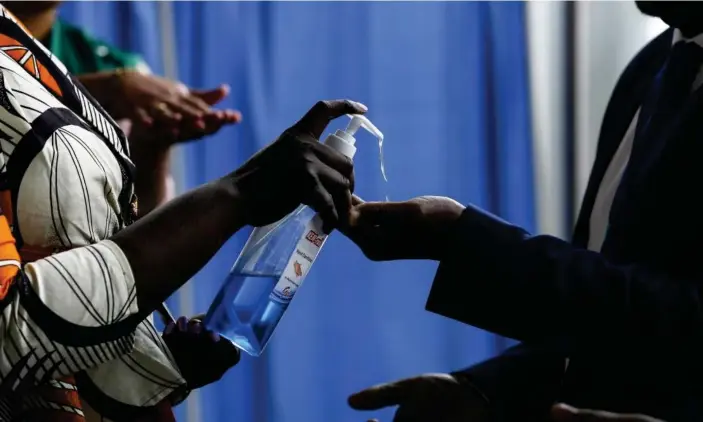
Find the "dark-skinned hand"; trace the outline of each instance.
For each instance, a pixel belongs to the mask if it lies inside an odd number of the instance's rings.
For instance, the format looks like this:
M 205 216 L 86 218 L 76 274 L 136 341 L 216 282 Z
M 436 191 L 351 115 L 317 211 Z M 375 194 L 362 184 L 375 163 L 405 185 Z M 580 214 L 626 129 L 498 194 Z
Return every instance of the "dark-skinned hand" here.
M 475 389 L 470 386 L 466 381 L 451 374 L 426 374 L 398 381 L 374 386 L 352 395 L 348 400 L 350 406 L 356 410 L 369 411 L 381 409 L 387 407 L 398 407 L 392 422 L 480 422 L 488 420 L 488 404 L 485 398 Z
M 444 254 L 443 246 L 449 244 L 446 240 L 451 233 L 454 225 L 464 211 L 464 206 L 450 198 L 434 196 L 423 196 L 400 202 L 365 202 L 354 196 L 354 205 L 349 219 L 339 229 L 359 246 L 363 253 L 370 259 L 376 261 L 383 261 L 403 259 L 429 259 L 440 260 Z
M 97 79 L 102 75 L 110 79 L 101 84 L 100 96 L 108 98 L 102 100 L 108 112 L 116 119 L 129 119 L 135 123 L 152 124 L 158 121 L 174 124 L 182 120 L 194 122 L 201 120 L 208 114 L 214 115 L 214 111 L 210 108 L 222 101 L 229 93 L 229 87 L 224 85 L 208 90 L 198 90 L 192 89 L 180 82 L 154 75 L 134 70 L 120 70 L 112 74 L 105 74 L 85 75 L 80 78 L 88 80 L 88 88 L 92 78 Z M 231 110 L 222 110 L 220 116 L 222 121 L 234 123 L 240 119 L 238 112 Z
M 342 154 L 318 141 L 329 121 L 346 114 L 363 114 L 368 109 L 363 105 L 349 100 L 319 101 L 295 124 L 284 132 L 279 138 L 257 153 L 231 175 L 239 194 L 244 221 L 253 226 L 263 226 L 277 221 L 297 208 L 302 203 L 311 207 L 321 214 L 327 232 L 338 226 L 340 221 L 347 221 L 351 204 L 351 193 L 354 187 L 354 171 L 352 161 Z
M 203 316 L 197 316 L 189 320 L 185 317 L 179 318 L 176 322 L 172 322 L 167 325 L 162 336 L 173 356 L 189 389 L 196 389 L 219 380 L 228 370 L 240 361 L 240 352 L 233 344 L 226 339 L 222 338 L 216 333 L 206 330 L 202 322 Z
M 116 92 L 110 96 L 118 99 L 108 103 L 106 107 L 112 116 L 118 120 L 130 139 L 133 149 L 138 148 L 145 155 L 155 155 L 175 144 L 199 139 L 217 132 L 224 126 L 239 123 L 242 118 L 238 111 L 230 110 L 220 110 L 212 108 L 229 95 L 229 86 L 223 85 L 213 90 L 193 90 L 178 82 L 134 71 L 121 73 L 118 79 L 119 83 L 113 85 Z

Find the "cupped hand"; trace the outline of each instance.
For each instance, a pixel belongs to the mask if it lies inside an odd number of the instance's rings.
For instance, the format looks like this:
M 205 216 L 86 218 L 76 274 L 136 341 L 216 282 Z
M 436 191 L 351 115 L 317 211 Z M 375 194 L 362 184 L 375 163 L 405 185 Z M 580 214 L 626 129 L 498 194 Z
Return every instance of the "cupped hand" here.
M 488 420 L 488 406 L 487 401 L 464 381 L 449 374 L 427 374 L 394 382 L 375 386 L 357 393 L 349 397 L 348 402 L 353 409 L 365 411 L 377 410 L 387 407 L 398 406 L 393 422 L 480 422 Z
M 552 407 L 551 414 L 551 418 L 553 422 L 664 422 L 646 415 L 636 414 L 618 414 L 599 410 L 581 409 L 577 409 L 565 404 L 557 404 Z
M 109 101 L 109 111 L 115 119 L 128 118 L 135 120 L 140 119 L 147 122 L 152 122 L 156 120 L 179 120 L 183 118 L 201 118 L 211 111 L 211 107 L 224 99 L 229 94 L 229 86 L 223 85 L 212 90 L 193 90 L 182 83 L 151 74 L 128 70 L 119 70 L 114 76 Z
M 224 85 L 208 90 L 194 90 L 179 82 L 157 76 L 136 71 L 119 71 L 114 73 L 110 80 L 102 83 L 99 88 L 94 86 L 100 79 L 92 81 L 94 88 L 109 113 L 116 119 L 127 119 L 132 121 L 133 137 L 158 138 L 160 143 L 170 144 L 197 139 L 216 132 L 225 125 L 238 123 L 241 119 L 241 114 L 234 110 L 217 110 L 212 108 L 229 95 L 229 87 Z
M 371 260 L 380 261 L 403 259 L 442 259 L 454 224 L 462 214 L 465 207 L 451 198 L 434 196 L 424 196 L 401 202 L 364 202 L 356 198 L 348 221 L 339 229 L 359 246 L 363 253 Z
M 169 323 L 164 330 L 163 339 L 171 352 L 187 384 L 189 389 L 196 389 L 219 380 L 228 370 L 240 361 L 240 352 L 231 342 L 222 338 L 216 333 L 206 330 L 202 323 L 203 315 L 189 319 L 183 316 L 175 322 Z
M 231 175 L 240 199 L 244 221 L 253 226 L 261 226 L 273 223 L 291 212 L 302 203 L 310 206 L 321 214 L 327 232 L 338 226 L 340 221 L 348 220 L 348 215 L 351 208 L 351 194 L 354 188 L 354 171 L 351 159 L 318 141 L 329 121 L 346 114 L 363 114 L 367 110 L 364 105 L 349 100 L 319 101 L 298 122 L 288 129 L 275 141 L 257 153 Z

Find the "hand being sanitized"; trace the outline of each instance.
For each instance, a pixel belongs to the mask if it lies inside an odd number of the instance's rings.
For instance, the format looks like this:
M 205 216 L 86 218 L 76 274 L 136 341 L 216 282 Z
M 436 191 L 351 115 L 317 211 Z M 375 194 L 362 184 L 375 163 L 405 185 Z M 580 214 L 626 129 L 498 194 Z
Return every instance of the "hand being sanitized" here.
M 232 341 L 237 346 L 254 357 L 261 354 L 295 294 L 305 279 L 327 238 L 322 227 L 322 219 L 309 207 L 301 206 L 292 213 L 275 223 L 254 230 L 204 320 L 207 327 Z M 351 121 L 345 130 L 338 130 L 326 138 L 325 144 L 352 159 L 356 151 L 354 134 L 362 127 L 382 141 L 383 135 L 368 119 L 360 115 L 349 115 Z

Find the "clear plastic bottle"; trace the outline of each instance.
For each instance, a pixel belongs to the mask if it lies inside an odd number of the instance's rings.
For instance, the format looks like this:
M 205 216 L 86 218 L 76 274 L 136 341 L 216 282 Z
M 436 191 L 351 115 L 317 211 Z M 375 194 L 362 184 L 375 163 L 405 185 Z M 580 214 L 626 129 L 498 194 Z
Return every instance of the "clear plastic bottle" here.
M 322 219 L 308 206 L 300 206 L 293 212 L 274 224 L 255 229 L 248 240 L 206 315 L 205 326 L 227 338 L 244 351 L 253 356 L 260 356 L 287 308 L 318 255 L 327 238 L 322 229 Z M 356 151 L 354 135 L 359 128 L 364 128 L 382 141 L 383 135 L 368 119 L 359 115 L 349 116 L 351 121 L 345 130 L 339 130 L 327 137 L 324 143 L 352 159 Z

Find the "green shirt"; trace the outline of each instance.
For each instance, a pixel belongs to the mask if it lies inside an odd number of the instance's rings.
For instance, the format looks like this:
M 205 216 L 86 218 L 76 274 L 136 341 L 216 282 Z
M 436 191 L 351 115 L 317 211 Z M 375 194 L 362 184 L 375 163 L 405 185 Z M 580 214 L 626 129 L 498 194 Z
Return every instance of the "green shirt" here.
M 139 55 L 121 50 L 92 36 L 85 31 L 58 19 L 54 24 L 50 34 L 45 44 L 49 49 L 67 68 L 69 72 L 75 75 L 87 74 L 124 68 L 140 70 L 149 73 L 149 68 Z

